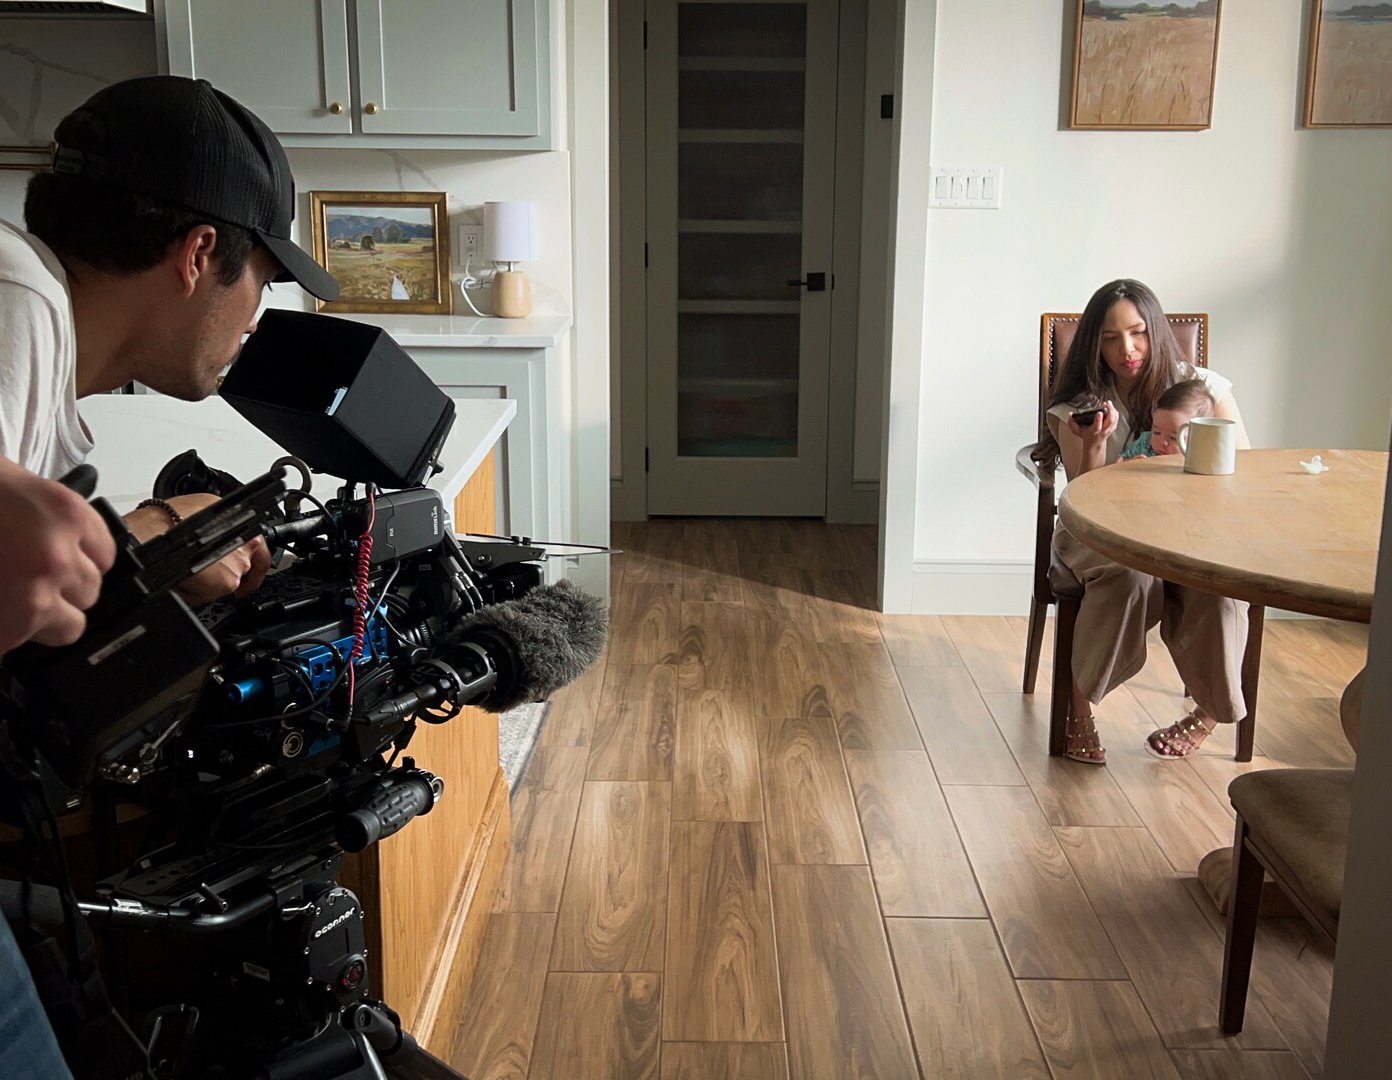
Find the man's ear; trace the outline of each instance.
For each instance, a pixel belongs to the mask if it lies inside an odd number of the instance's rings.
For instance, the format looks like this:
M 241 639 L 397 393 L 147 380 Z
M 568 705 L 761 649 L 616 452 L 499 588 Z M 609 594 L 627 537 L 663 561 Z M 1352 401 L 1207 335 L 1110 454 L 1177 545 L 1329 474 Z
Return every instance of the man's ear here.
M 191 228 L 181 239 L 176 241 L 172 249 L 174 264 L 182 294 L 186 298 L 190 297 L 201 280 L 211 277 L 214 268 L 212 262 L 217 240 L 217 230 L 211 225 L 203 224 Z

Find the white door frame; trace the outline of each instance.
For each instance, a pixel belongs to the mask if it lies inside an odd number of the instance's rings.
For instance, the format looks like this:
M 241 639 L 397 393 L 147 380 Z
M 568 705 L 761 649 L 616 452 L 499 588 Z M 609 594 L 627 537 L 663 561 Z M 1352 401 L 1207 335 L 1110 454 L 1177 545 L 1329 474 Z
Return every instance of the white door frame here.
M 892 226 L 890 247 L 891 299 L 889 357 L 883 413 L 884 451 L 881 474 L 880 545 L 880 609 L 888 613 L 911 612 L 919 468 L 919 435 L 921 419 L 921 368 L 929 360 L 924 355 L 924 309 L 926 302 L 928 210 L 937 0 L 888 0 L 897 10 L 896 110 L 892 171 Z M 905 78 L 905 57 L 912 57 L 912 78 Z M 881 0 L 872 0 L 872 11 L 884 6 Z

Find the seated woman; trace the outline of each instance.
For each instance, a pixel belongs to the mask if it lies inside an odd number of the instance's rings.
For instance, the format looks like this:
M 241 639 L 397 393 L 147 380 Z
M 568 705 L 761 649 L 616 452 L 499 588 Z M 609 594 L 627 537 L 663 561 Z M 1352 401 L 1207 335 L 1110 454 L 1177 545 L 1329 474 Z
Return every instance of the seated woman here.
M 1159 622 L 1162 638 L 1196 705 L 1187 716 L 1148 735 L 1145 747 L 1158 758 L 1182 758 L 1194 752 L 1218 723 L 1235 723 L 1245 715 L 1240 673 L 1247 632 L 1247 604 L 1163 581 L 1125 567 L 1081 545 L 1060 523 L 1054 532 L 1053 553 L 1085 587 L 1075 630 L 1072 695 L 1064 755 L 1076 761 L 1099 764 L 1106 762 L 1090 708 L 1144 667 L 1147 630 Z M 1103 287 L 1090 299 L 1057 377 L 1035 459 L 1047 467 L 1061 461 L 1069 479 L 1118 461 L 1120 453 L 1142 433 L 1151 431 L 1157 401 L 1168 388 L 1185 380 L 1201 379 L 1214 400 L 1213 414 L 1236 421 L 1239 447 L 1250 446 L 1228 379 L 1186 362 L 1155 294 L 1136 280 L 1118 280 Z M 1101 407 L 1090 423 L 1080 425 L 1073 412 Z

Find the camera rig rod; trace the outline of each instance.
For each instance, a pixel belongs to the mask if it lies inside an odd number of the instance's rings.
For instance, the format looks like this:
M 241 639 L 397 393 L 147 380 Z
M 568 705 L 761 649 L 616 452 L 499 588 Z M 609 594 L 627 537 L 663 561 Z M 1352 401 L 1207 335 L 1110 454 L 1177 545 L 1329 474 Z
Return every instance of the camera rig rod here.
M 120 930 L 147 932 L 169 932 L 192 937 L 210 937 L 247 924 L 257 917 L 275 909 L 278 900 L 271 891 L 252 896 L 227 910 L 213 913 L 150 905 L 123 898 L 77 901 L 77 909 L 94 924 Z M 39 926 L 51 929 L 61 926 L 66 921 L 60 891 L 50 886 L 32 884 L 29 904 L 25 905 L 22 882 L 0 881 L 0 912 L 16 923 L 30 919 Z

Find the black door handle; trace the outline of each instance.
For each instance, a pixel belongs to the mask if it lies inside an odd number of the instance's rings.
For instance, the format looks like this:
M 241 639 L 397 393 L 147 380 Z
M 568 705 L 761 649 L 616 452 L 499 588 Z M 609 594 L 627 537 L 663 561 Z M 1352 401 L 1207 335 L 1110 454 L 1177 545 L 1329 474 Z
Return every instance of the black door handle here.
M 826 274 L 822 272 L 812 272 L 807 274 L 806 278 L 801 280 L 795 279 L 786 281 L 787 286 L 805 287 L 810 292 L 826 291 Z

